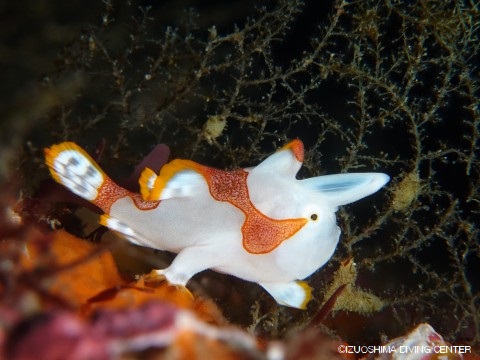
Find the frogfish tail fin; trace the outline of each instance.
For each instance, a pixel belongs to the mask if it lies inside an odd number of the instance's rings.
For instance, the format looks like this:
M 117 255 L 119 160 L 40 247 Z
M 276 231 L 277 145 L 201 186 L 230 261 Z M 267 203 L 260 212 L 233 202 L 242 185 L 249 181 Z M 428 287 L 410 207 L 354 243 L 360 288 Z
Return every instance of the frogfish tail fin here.
M 106 174 L 102 171 L 98 165 L 83 149 L 73 142 L 64 142 L 45 149 L 45 161 L 53 178 L 58 182 L 80 197 L 93 202 L 98 198 L 100 190 L 104 184 L 109 179 Z

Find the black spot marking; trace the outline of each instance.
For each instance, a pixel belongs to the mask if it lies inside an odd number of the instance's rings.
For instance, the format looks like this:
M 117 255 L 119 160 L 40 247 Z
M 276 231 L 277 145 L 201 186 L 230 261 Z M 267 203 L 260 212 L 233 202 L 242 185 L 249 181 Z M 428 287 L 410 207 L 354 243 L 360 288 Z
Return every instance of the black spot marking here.
M 96 172 L 94 168 L 93 167 L 89 165 L 87 168 L 86 172 L 86 176 L 91 177 L 93 177 Z
M 71 165 L 75 166 L 79 164 L 79 162 L 77 158 L 73 157 L 69 158 L 69 159 L 67 163 L 67 165 Z

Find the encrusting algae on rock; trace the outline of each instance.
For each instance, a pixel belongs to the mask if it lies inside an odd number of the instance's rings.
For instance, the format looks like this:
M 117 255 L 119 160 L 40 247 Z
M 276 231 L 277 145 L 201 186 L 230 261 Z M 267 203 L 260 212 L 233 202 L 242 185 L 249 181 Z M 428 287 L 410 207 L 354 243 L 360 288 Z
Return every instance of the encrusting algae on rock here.
M 144 276 L 133 282 L 124 280 L 119 273 L 115 262 L 109 250 L 103 246 L 80 239 L 62 230 L 52 232 L 48 255 L 42 252 L 36 243 L 27 243 L 25 255 L 22 261 L 26 269 L 34 271 L 36 267 L 47 261 L 49 266 L 52 270 L 50 275 L 44 280 L 44 288 L 53 295 L 62 299 L 71 306 L 85 313 L 90 313 L 102 307 L 113 309 L 129 308 L 138 306 L 152 300 L 161 299 L 169 302 L 180 308 L 186 308 L 194 311 L 198 310 L 197 315 L 207 321 L 217 323 L 226 323 L 216 305 L 209 300 L 201 298 L 194 298 L 186 289 L 170 286 L 165 282 L 146 283 Z

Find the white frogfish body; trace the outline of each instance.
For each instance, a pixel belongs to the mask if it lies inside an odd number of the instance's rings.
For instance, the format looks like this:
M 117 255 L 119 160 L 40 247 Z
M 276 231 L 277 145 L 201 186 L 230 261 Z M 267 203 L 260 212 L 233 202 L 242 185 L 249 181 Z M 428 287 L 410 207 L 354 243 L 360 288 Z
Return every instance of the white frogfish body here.
M 147 168 L 141 173 L 140 182 L 141 194 L 131 192 L 114 183 L 82 148 L 71 142 L 61 143 L 45 150 L 47 164 L 54 179 L 76 194 L 98 206 L 104 213 L 99 222 L 120 234 L 133 243 L 178 254 L 170 266 L 157 272 L 171 284 L 185 286 L 192 276 L 206 269 L 214 269 L 261 285 L 280 304 L 303 309 L 311 298 L 311 289 L 303 280 L 325 264 L 331 257 L 339 240 L 340 230 L 336 224 L 335 212 L 338 206 L 354 202 L 379 190 L 390 178 L 383 173 L 356 173 L 321 176 L 302 180 L 295 179 L 305 156 L 301 140 L 293 140 L 254 168 L 225 171 L 201 165 L 190 160 L 176 159 L 163 166 L 159 175 Z

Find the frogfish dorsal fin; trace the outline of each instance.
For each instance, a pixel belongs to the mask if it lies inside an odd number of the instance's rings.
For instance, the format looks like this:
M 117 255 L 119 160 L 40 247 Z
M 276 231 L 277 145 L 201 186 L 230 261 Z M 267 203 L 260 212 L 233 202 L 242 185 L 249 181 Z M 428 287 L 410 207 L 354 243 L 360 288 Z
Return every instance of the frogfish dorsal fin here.
M 161 168 L 159 176 L 153 170 L 146 168 L 142 173 L 139 180 L 141 193 L 144 199 L 149 201 L 170 199 L 176 197 L 182 197 L 194 195 L 197 187 L 204 180 L 199 172 L 204 167 L 198 164 L 193 161 L 181 159 L 175 159 Z

